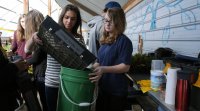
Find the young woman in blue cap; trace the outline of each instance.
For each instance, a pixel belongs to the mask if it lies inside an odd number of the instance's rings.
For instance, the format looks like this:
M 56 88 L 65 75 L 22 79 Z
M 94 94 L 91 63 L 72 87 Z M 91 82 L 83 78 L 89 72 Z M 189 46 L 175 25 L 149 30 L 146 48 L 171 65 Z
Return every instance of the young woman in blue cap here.
M 87 23 L 89 27 L 91 27 L 89 34 L 89 51 L 95 55 L 96 56 L 97 56 L 97 52 L 100 46 L 99 42 L 100 40 L 101 35 L 102 37 L 102 33 L 101 29 L 103 24 L 103 20 L 102 22 L 104 14 L 106 13 L 109 8 L 121 8 L 120 4 L 119 3 L 114 1 L 109 1 L 111 2 L 108 2 L 105 6 L 104 10 L 103 10 L 102 16 L 95 16 L 94 18 L 93 18 Z
M 93 82 L 98 82 L 99 89 L 98 92 L 98 97 L 96 103 L 96 111 L 123 111 L 125 105 L 128 92 L 128 82 L 127 78 L 124 74 L 129 71 L 130 65 L 130 64 L 133 48 L 132 43 L 129 38 L 125 35 L 123 33 L 125 29 L 126 25 L 125 13 L 124 13 L 123 9 L 119 8 L 109 8 L 104 18 L 104 27 L 103 34 L 100 40 L 101 46 L 98 52 L 97 61 L 93 66 L 94 70 L 93 69 L 93 73 L 89 74 L 91 75 L 90 80 Z

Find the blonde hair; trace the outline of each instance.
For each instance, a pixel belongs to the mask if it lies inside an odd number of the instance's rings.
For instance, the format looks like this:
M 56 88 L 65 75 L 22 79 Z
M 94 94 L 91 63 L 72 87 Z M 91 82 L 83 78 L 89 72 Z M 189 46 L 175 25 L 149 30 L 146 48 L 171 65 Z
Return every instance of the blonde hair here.
M 25 18 L 26 14 L 22 14 L 22 16 L 21 14 L 18 20 L 17 28 L 16 33 L 17 41 L 21 41 L 25 39 L 24 37 L 24 33 L 25 29 L 22 27 L 21 23 L 21 19 L 24 18 Z
M 109 33 L 105 31 L 105 29 L 104 27 L 102 38 L 101 36 L 100 43 L 103 44 L 111 44 L 115 42 L 118 36 L 118 35 L 123 34 L 124 30 L 125 32 L 126 25 L 126 21 L 125 14 L 123 10 L 124 9 L 118 8 L 110 8 L 107 10 L 107 14 L 111 20 L 114 26 L 114 30 L 112 34 Z
M 25 19 L 25 25 L 26 29 L 25 32 L 25 36 L 26 40 L 27 40 L 32 37 L 32 35 L 33 33 L 38 31 L 39 29 L 39 27 L 41 23 L 44 19 L 44 17 L 42 13 L 37 10 L 34 9 L 30 11 L 27 13 L 27 15 Z

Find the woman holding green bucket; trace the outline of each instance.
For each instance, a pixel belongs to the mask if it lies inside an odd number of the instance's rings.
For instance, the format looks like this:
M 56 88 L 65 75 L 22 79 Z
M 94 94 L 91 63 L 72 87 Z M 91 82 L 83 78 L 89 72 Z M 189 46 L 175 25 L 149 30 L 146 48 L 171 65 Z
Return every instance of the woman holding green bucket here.
M 99 89 L 98 90 L 98 97 L 96 103 L 96 111 L 123 111 L 127 96 L 128 92 L 128 81 L 125 75 L 125 73 L 129 71 L 133 48 L 132 43 L 129 38 L 125 35 L 123 33 L 125 29 L 126 25 L 126 21 L 125 16 L 123 9 L 117 8 L 109 8 L 104 18 L 104 28 L 103 35 L 100 41 L 101 45 L 101 46 L 98 52 L 97 63 L 94 64 L 93 67 L 94 68 L 93 73 L 90 73 L 90 78 L 91 82 L 98 82 Z
M 49 111 L 56 111 L 57 107 L 58 92 L 60 80 L 59 77 L 61 69 L 61 65 L 53 57 L 49 55 L 47 55 L 47 67 L 45 75 L 45 89 L 46 93 L 47 105 Z M 59 17 L 58 24 L 65 29 L 66 29 L 66 31 L 72 34 L 77 39 L 81 42 L 84 43 L 84 39 L 83 39 L 81 30 L 82 24 L 80 12 L 78 8 L 79 7 L 73 6 L 75 5 L 67 4 L 63 9 Z M 33 37 L 34 41 L 38 43 L 42 44 L 42 42 L 37 35 L 37 33 L 35 33 Z M 80 28 L 80 32 L 78 34 L 78 28 Z M 66 62 L 68 62 L 67 60 Z

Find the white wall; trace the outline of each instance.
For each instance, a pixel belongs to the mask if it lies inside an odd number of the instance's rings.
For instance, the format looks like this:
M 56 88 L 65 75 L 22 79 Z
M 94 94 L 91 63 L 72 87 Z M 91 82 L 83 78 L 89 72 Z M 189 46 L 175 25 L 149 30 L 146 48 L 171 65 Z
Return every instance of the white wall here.
M 127 29 L 125 33 L 132 41 L 134 49 L 134 53 L 137 53 L 138 41 L 138 35 L 141 34 L 143 39 L 143 52 L 152 52 L 159 47 L 168 47 L 172 49 L 178 54 L 180 54 L 193 57 L 197 57 L 199 52 L 200 52 L 200 0 L 145 0 L 139 4 L 135 7 L 126 13 L 127 23 Z

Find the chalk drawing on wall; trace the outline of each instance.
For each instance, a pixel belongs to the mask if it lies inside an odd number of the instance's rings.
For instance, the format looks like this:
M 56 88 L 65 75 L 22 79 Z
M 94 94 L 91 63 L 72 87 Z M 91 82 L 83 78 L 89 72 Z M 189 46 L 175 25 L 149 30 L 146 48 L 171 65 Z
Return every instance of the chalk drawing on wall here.
M 144 41 L 158 41 L 162 42 L 160 47 L 164 46 L 165 47 L 169 46 L 169 41 L 171 42 L 170 45 L 171 45 L 173 41 L 177 41 L 180 39 L 183 41 L 189 40 L 186 36 L 185 38 L 180 38 L 180 36 L 179 35 L 177 36 L 177 28 L 181 29 L 181 31 L 184 31 L 190 33 L 189 31 L 193 32 L 199 30 L 200 20 L 200 14 L 196 14 L 200 12 L 200 0 L 144 0 L 142 4 L 135 8 L 128 17 L 127 23 L 128 21 L 127 29 L 125 33 L 132 39 L 134 43 L 137 43 L 138 35 L 141 34 Z M 195 39 L 200 40 L 200 39 L 195 36 L 194 37 L 191 33 L 190 39 L 193 40 Z M 152 36 L 151 32 L 155 32 L 153 35 L 156 37 Z M 159 36 L 154 34 L 158 32 L 159 32 Z

